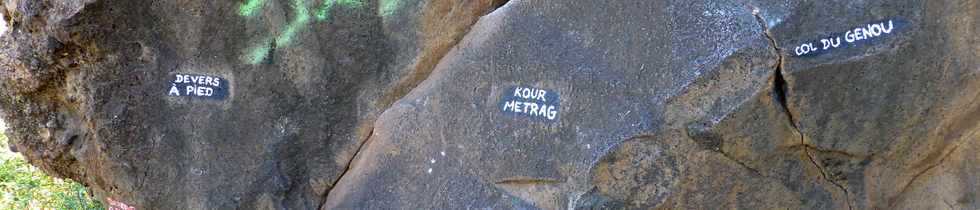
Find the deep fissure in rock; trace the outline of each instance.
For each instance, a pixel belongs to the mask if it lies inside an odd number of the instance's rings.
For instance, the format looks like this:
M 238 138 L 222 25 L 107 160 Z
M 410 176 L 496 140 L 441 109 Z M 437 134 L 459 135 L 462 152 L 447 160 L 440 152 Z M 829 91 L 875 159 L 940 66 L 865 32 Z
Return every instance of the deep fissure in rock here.
M 820 172 L 821 178 L 841 189 L 845 197 L 845 202 L 849 209 L 853 209 L 848 189 L 843 185 L 831 179 L 824 168 L 817 162 L 809 151 L 809 146 L 806 142 L 804 134 L 796 122 L 798 121 L 789 108 L 788 99 L 788 86 L 783 71 L 784 57 L 774 37 L 768 27 L 764 18 L 759 14 L 760 10 L 756 7 L 749 5 L 750 9 L 752 9 L 752 13 L 763 30 L 763 34 L 769 41 L 777 57 L 777 61 L 773 68 L 774 69 L 772 87 L 772 97 L 776 104 L 778 104 L 787 117 L 791 126 L 800 136 L 800 142 L 803 152 L 807 158 Z
M 430 76 L 439 62 L 469 34 L 470 30 L 482 16 L 490 13 L 509 2 L 509 0 L 489 0 L 466 2 L 456 2 L 444 1 L 430 1 L 426 2 L 421 21 L 422 38 L 420 41 L 423 48 L 416 57 L 415 63 L 410 66 L 411 69 L 388 90 L 382 96 L 375 105 L 381 110 L 385 110 L 412 91 Z
M 440 36 L 433 36 L 420 40 L 426 49 L 418 55 L 416 63 L 412 66 L 413 70 L 401 79 L 387 92 L 379 99 L 380 103 L 376 104 L 381 113 L 388 109 L 396 102 L 400 100 L 430 77 L 438 63 L 469 33 L 471 28 L 479 19 L 479 7 L 487 8 L 491 12 L 506 4 L 510 0 L 493 0 L 489 2 L 483 1 L 483 4 L 469 5 L 475 7 L 465 11 L 452 11 L 459 8 L 452 7 L 448 10 L 443 10 L 446 2 L 428 1 L 423 16 L 424 25 L 422 31 L 426 34 L 444 34 Z M 319 208 L 326 204 L 331 193 L 351 169 L 359 154 L 373 138 L 375 120 L 371 124 L 366 138 L 360 142 L 353 156 L 348 160 L 342 173 L 334 181 L 325 194 Z M 462 24 L 455 24 L 442 22 L 447 20 L 456 21 L 463 20 Z M 476 17 L 473 19 L 464 19 L 470 17 Z M 455 15 L 457 17 L 447 18 Z
M 780 106 L 787 115 L 793 127 L 799 130 L 795 122 L 796 122 L 795 116 L 793 116 L 788 107 L 787 97 L 786 82 L 783 76 L 782 71 L 782 55 L 779 55 L 779 59 L 777 64 L 776 64 L 773 82 L 773 98 Z
M 364 148 L 364 146 L 368 144 L 371 140 L 373 136 L 374 132 L 374 127 L 371 127 L 365 139 L 360 142 L 355 152 L 345 165 L 344 171 L 335 179 L 329 188 L 324 195 L 320 205 L 317 209 L 322 209 L 323 205 L 326 204 L 327 200 L 332 192 L 347 173 L 351 170 L 353 163 L 358 157 L 358 156 Z
M 492 5 L 491 3 L 492 8 L 486 13 L 489 14 L 504 6 L 505 5 L 511 1 L 509 0 L 492 0 Z

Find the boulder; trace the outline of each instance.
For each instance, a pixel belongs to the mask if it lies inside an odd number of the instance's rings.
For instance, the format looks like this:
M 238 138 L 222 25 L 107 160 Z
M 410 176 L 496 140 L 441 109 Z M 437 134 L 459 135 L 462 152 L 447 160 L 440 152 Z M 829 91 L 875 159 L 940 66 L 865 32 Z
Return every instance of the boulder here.
M 0 0 L 0 12 L 11 28 L 0 40 L 0 108 L 15 150 L 50 174 L 83 182 L 100 198 L 114 205 L 146 209 L 828 209 L 979 209 L 980 99 L 980 9 L 975 1 L 845 1 L 741 0 L 646 1 L 356 0 L 128 1 Z
M 3 39 L 1 106 L 15 147 L 33 163 L 55 176 L 74 179 L 89 186 L 97 196 L 140 209 L 317 209 L 371 131 L 376 116 L 399 97 L 401 89 L 414 87 L 431 69 L 430 65 L 458 41 L 479 17 L 493 8 L 493 1 L 270 1 L 264 0 L 234 1 L 10 1 L 0 3 L 12 30 Z

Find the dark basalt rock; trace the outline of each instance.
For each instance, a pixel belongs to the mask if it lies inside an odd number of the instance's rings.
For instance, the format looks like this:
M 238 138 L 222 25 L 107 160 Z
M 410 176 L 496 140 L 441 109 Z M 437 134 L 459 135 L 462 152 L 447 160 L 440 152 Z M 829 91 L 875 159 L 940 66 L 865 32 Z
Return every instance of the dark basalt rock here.
M 83 182 L 99 197 L 142 209 L 887 209 L 980 209 L 978 142 L 980 127 L 980 23 L 980 4 L 973 1 L 788 1 L 784 0 L 682 1 L 630 1 L 364 0 L 122 1 L 0 0 L 0 13 L 12 28 L 0 41 L 0 107 L 15 149 L 50 174 Z
M 2 105 L 14 145 L 36 165 L 57 176 L 75 179 L 90 186 L 97 194 L 143 209 L 317 209 L 369 134 L 375 117 L 388 106 L 383 99 L 399 97 L 395 87 L 416 85 L 402 78 L 427 74 L 417 63 L 437 60 L 466 30 L 429 32 L 422 27 L 467 29 L 480 15 L 493 8 L 490 1 L 439 1 L 426 3 L 417 1 L 264 1 L 213 1 L 31 1 L 3 1 L 4 15 L 14 29 L 3 40 Z M 194 75 L 190 83 L 177 79 L 176 75 Z

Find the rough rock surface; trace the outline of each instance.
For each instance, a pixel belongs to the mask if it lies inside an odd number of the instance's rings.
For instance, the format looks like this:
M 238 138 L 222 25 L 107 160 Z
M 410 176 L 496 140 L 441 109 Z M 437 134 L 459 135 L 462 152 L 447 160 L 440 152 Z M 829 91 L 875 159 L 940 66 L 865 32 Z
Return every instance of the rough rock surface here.
M 14 149 L 51 174 L 84 182 L 96 195 L 143 209 L 829 209 L 980 209 L 980 70 L 980 2 L 969 0 L 929 1 L 895 1 L 695 0 L 691 1 L 365 0 L 122 1 L 2 0 L 0 12 L 11 27 L 0 43 L 0 113 L 7 122 Z M 187 74 L 221 78 L 227 97 L 173 95 L 174 79 Z
M 383 98 L 396 98 L 395 85 L 415 85 L 400 79 L 426 74 L 422 67 L 448 49 L 480 15 L 491 9 L 492 1 L 375 2 L 345 1 L 258 1 L 253 9 L 237 1 L 4 1 L 5 15 L 15 29 L 3 40 L 3 110 L 11 125 L 15 148 L 27 156 L 33 163 L 54 174 L 87 183 L 98 194 L 141 208 L 214 209 L 317 209 L 328 191 L 341 175 L 370 132 L 374 119 L 384 108 Z M 221 77 L 230 90 L 226 99 L 217 100 L 182 97 L 167 94 L 177 74 L 194 74 Z M 417 27 L 460 28 L 455 31 L 423 31 Z

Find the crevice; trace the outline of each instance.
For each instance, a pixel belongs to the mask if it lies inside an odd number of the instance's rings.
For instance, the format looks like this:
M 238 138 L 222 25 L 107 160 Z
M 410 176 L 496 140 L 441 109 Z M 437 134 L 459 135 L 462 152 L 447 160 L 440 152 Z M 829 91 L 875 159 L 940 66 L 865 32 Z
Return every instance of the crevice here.
M 842 156 L 851 159 L 867 159 L 871 158 L 876 155 L 872 153 L 867 155 L 863 154 L 858 154 L 846 151 L 833 149 L 823 148 L 807 143 L 799 144 L 785 147 L 791 149 L 798 149 L 803 150 L 804 148 L 815 151 L 819 153 L 828 154 L 832 154 L 838 156 Z
M 827 173 L 825 168 L 816 161 L 813 156 L 809 151 L 808 147 L 803 147 L 803 151 L 806 156 L 810 162 L 812 164 L 819 170 L 821 178 L 834 185 L 840 189 L 844 194 L 845 198 L 844 202 L 848 205 L 848 209 L 853 209 L 851 204 L 849 191 L 846 187 L 832 179 L 830 177 Z M 803 141 L 802 133 L 801 135 L 801 141 Z
M 764 177 L 766 177 L 756 169 L 748 166 L 747 164 L 737 159 L 729 154 L 723 149 L 722 142 L 724 141 L 722 137 L 717 134 L 710 131 L 705 124 L 697 123 L 687 126 L 687 138 L 693 141 L 702 149 L 709 151 L 720 153 L 724 157 L 734 162 L 757 175 Z
M 365 139 L 361 140 L 355 152 L 348 161 L 345 165 L 343 172 L 337 177 L 329 187 L 324 195 L 320 205 L 317 209 L 322 209 L 324 204 L 326 204 L 330 195 L 339 183 L 347 174 L 351 169 L 354 161 L 359 157 L 359 155 L 367 144 L 371 141 L 374 133 L 374 127 L 372 126 L 368 132 Z
M 953 153 L 959 149 L 960 144 L 954 144 L 952 149 L 948 152 L 935 164 L 929 166 L 921 171 L 917 173 L 904 185 L 899 193 L 893 197 L 889 201 L 889 209 L 893 209 L 898 202 L 900 198 L 904 197 L 907 192 L 913 183 L 919 179 L 923 175 L 935 168 L 945 163 L 945 162 Z
M 810 152 L 810 145 L 806 143 L 805 137 L 797 122 L 797 118 L 792 112 L 789 107 L 787 93 L 788 95 L 788 85 L 783 73 L 784 57 L 780 49 L 765 20 L 760 14 L 760 9 L 754 6 L 749 5 L 753 15 L 763 31 L 763 35 L 768 39 L 772 48 L 778 59 L 773 67 L 772 96 L 774 101 L 786 115 L 790 125 L 800 137 L 800 144 L 803 145 L 802 150 L 811 164 L 813 164 L 820 172 L 821 178 L 841 189 L 844 194 L 845 203 L 847 204 L 848 209 L 853 209 L 848 189 L 843 185 L 829 178 L 825 168 L 818 163 Z
M 758 23 L 763 30 L 763 34 L 770 43 L 772 49 L 776 56 L 776 62 L 772 68 L 774 69 L 772 87 L 773 92 L 772 97 L 780 106 L 785 114 L 786 113 L 793 128 L 799 131 L 797 124 L 796 118 L 790 110 L 787 100 L 787 86 L 783 71 L 784 57 L 776 41 L 768 27 L 765 20 L 759 13 L 759 9 L 753 6 L 750 6 L 753 15 L 756 19 Z
M 384 92 L 375 106 L 380 110 L 385 110 L 416 88 L 432 74 L 438 64 L 467 36 L 474 25 L 485 15 L 508 3 L 510 0 L 498 0 L 466 1 L 458 2 L 437 0 L 426 2 L 420 18 L 421 25 L 420 44 L 421 48 L 412 65 L 408 67 L 409 71 Z
M 493 13 L 493 12 L 507 4 L 511 0 L 490 0 L 492 1 L 490 10 L 486 13 L 488 14 Z
M 461 2 L 445 1 L 432 1 L 426 2 L 420 18 L 421 24 L 420 28 L 421 32 L 419 41 L 420 51 L 416 56 L 415 62 L 409 66 L 410 70 L 401 78 L 394 82 L 392 86 L 380 96 L 375 106 L 379 114 L 390 108 L 393 104 L 407 95 L 430 77 L 438 63 L 456 47 L 462 39 L 468 35 L 471 29 L 485 12 L 489 13 L 506 4 L 510 0 L 490 0 L 488 1 L 465 1 Z M 324 198 L 318 209 L 322 209 L 332 192 L 351 169 L 353 164 L 358 158 L 361 152 L 372 140 L 374 132 L 374 120 L 372 120 L 365 139 L 361 140 L 353 156 L 348 160 L 343 171 L 329 187 L 323 197 Z
M 733 157 L 732 157 L 727 153 L 722 150 L 719 152 L 725 157 L 730 160 L 731 160 L 744 168 L 761 177 L 768 178 L 758 170 L 749 166 L 745 163 Z

